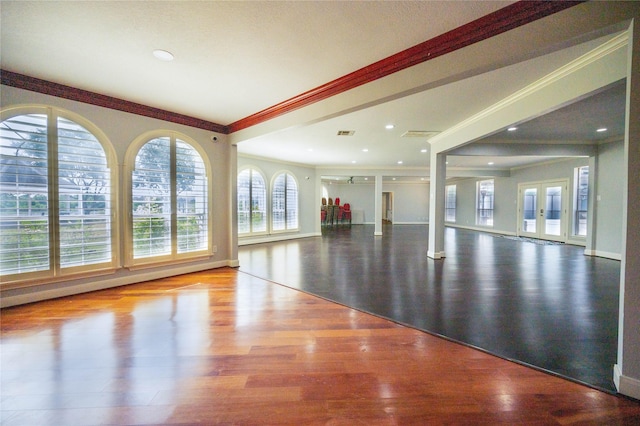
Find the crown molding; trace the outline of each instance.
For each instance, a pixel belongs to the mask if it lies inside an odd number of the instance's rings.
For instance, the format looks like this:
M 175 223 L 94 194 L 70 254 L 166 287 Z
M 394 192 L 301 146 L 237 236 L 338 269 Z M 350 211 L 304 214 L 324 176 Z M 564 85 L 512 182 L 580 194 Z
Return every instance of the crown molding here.
M 224 134 L 228 134 L 228 127 L 223 125 L 181 114 L 160 109 L 85 90 L 5 70 L 0 70 L 0 76 L 1 84 L 17 88 L 93 105 L 143 116 Z

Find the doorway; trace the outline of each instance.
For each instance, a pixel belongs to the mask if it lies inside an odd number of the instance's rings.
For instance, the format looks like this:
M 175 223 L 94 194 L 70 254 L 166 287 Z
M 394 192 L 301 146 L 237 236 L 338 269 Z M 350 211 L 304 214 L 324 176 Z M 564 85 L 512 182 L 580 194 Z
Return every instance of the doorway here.
M 393 192 L 382 192 L 382 223 L 393 223 Z
M 517 232 L 518 236 L 561 242 L 566 242 L 567 236 L 567 200 L 568 180 L 524 183 L 518 185 L 518 225 Z

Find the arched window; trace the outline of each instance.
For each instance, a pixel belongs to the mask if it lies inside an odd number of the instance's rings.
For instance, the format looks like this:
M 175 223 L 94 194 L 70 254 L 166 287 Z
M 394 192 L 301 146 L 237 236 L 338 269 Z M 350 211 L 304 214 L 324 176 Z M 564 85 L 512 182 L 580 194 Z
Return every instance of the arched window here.
M 175 135 L 156 137 L 147 141 L 137 151 L 131 177 L 132 247 L 129 262 L 136 263 L 186 257 L 208 253 L 210 245 L 209 231 L 209 202 L 206 167 L 201 155 L 193 145 L 179 138 Z
M 263 233 L 267 231 L 267 211 L 266 204 L 267 200 L 265 180 L 261 173 L 255 169 L 251 168 L 247 168 L 239 172 L 237 182 L 237 205 L 238 227 L 238 234 Z
M 114 185 L 113 168 L 114 154 L 101 132 L 85 120 L 70 113 L 52 108 L 34 107 L 3 112 L 0 128 L 0 227 L 2 234 L 0 241 L 0 271 L 4 283 L 20 281 L 37 277 L 58 277 L 73 273 L 111 269 L 117 264 L 114 249 L 113 220 L 115 216 L 112 189 Z
M 294 230 L 298 229 L 298 187 L 295 178 L 290 173 L 284 172 L 275 177 L 273 182 L 272 197 L 272 231 Z

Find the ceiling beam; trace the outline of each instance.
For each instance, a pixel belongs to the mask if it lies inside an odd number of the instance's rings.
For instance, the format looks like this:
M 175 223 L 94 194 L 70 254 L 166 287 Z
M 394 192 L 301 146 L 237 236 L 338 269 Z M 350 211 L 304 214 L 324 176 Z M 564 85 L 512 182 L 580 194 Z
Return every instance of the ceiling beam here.
M 614 37 L 602 45 L 513 94 L 494 105 L 463 121 L 430 139 L 432 153 L 447 153 L 502 131 L 508 127 L 552 112 L 604 87 L 627 77 L 627 53 L 628 33 L 625 32 Z
M 584 2 L 585 1 L 520 1 L 509 5 L 492 13 L 393 55 L 308 91 L 232 123 L 228 125 L 230 134 L 247 128 L 336 95 L 438 57 L 490 38 L 510 30 L 548 16 Z

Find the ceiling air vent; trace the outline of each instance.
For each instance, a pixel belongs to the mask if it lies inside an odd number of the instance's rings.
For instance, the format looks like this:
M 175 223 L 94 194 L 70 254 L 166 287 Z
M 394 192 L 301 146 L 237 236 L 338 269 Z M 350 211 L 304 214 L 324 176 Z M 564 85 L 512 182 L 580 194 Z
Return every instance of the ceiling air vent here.
M 355 132 L 356 131 L 346 130 L 339 130 L 337 134 L 339 136 L 353 136 Z
M 411 137 L 430 138 L 436 135 L 441 132 L 435 131 L 434 131 L 412 130 L 409 130 L 402 134 L 401 137 Z

